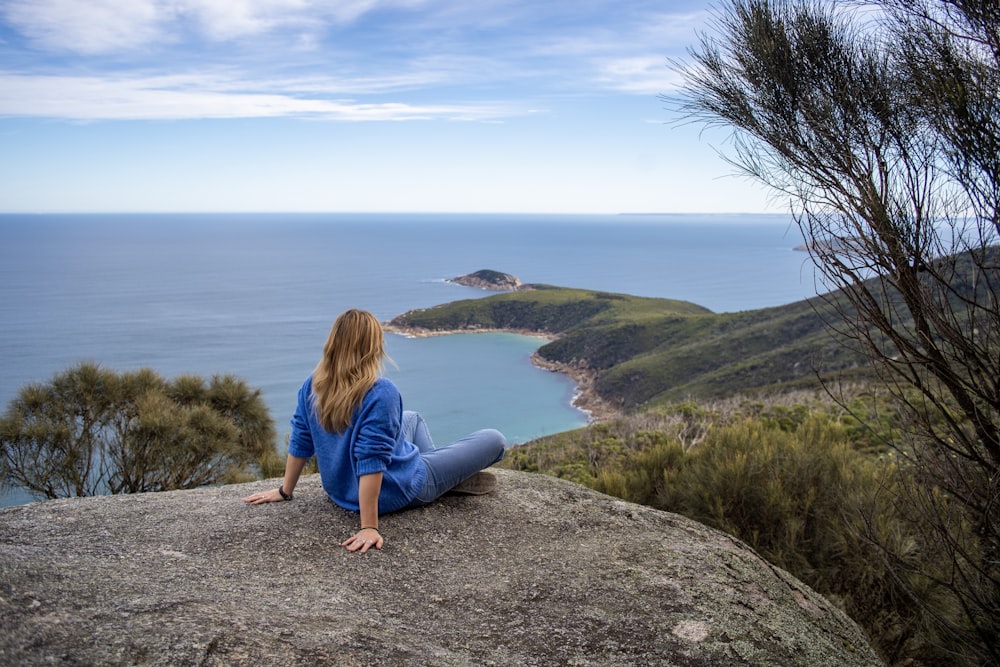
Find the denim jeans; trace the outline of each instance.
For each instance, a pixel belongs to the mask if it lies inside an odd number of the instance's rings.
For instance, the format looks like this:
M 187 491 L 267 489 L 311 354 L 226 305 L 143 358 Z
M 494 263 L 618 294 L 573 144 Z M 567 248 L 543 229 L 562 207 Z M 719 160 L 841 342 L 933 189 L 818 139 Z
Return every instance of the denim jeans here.
M 503 457 L 506 446 L 506 439 L 500 432 L 493 429 L 483 429 L 470 434 L 446 446 L 435 447 L 425 421 L 417 412 L 404 411 L 402 418 L 402 428 L 406 439 L 417 446 L 427 469 L 427 478 L 418 496 L 409 504 L 409 508 L 425 506 L 477 472 L 499 462 Z

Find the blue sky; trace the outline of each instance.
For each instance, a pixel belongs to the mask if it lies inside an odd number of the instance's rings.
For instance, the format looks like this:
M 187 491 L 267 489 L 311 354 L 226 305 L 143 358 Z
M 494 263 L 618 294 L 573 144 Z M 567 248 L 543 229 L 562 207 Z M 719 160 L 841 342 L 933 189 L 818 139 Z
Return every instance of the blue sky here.
M 683 56 L 709 22 L 709 2 L 607 0 L 0 0 L 0 212 L 216 211 L 576 212 L 762 212 L 783 210 L 761 187 L 740 177 L 716 152 L 726 148 L 728 132 L 681 124 L 660 96 L 672 94 L 679 83 L 667 60 Z

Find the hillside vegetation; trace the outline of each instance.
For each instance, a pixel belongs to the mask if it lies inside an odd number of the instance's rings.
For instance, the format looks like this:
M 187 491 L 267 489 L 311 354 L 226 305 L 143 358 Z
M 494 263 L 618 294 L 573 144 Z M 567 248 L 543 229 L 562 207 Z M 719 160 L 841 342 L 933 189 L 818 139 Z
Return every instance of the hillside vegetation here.
M 682 400 L 722 398 L 737 393 L 771 393 L 817 387 L 817 370 L 827 379 L 846 381 L 867 379 L 868 371 L 861 357 L 832 338 L 826 322 L 837 318 L 823 299 L 813 299 L 779 307 L 733 313 L 717 314 L 690 302 L 567 288 L 537 284 L 517 292 L 459 301 L 402 314 L 390 322 L 392 328 L 407 330 L 446 331 L 517 330 L 551 335 L 555 339 L 541 347 L 537 354 L 546 361 L 589 370 L 595 375 L 594 390 L 604 401 L 628 411 Z

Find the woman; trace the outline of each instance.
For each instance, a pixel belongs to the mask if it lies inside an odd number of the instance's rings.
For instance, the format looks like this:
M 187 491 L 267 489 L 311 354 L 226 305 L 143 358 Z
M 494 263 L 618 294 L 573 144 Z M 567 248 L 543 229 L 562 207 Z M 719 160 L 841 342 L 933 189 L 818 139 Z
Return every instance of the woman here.
M 377 319 L 367 311 L 352 309 L 341 314 L 333 324 L 319 364 L 299 390 L 297 407 L 291 422 L 291 432 L 283 484 L 277 489 L 257 493 L 242 499 L 251 505 L 290 500 L 306 462 L 315 454 L 324 490 L 337 505 L 360 514 L 360 529 L 340 545 L 352 552 L 366 553 L 371 546 L 381 550 L 385 540 L 378 530 L 380 514 L 426 505 L 450 490 L 480 494 L 491 490 L 496 478 L 480 471 L 501 460 L 506 446 L 505 436 L 493 429 L 480 430 L 444 447 L 435 448 L 423 419 L 415 412 L 404 412 L 400 392 L 390 380 L 380 376 L 385 355 L 383 330 Z

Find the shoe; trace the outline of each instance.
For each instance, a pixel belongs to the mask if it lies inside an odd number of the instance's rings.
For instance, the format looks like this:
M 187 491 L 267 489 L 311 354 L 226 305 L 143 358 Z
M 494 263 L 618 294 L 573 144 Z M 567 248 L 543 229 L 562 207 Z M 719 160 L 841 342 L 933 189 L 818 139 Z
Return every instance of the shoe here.
M 483 495 L 492 492 L 497 486 L 497 477 L 492 473 L 481 471 L 464 480 L 450 490 L 449 493 L 468 495 Z

